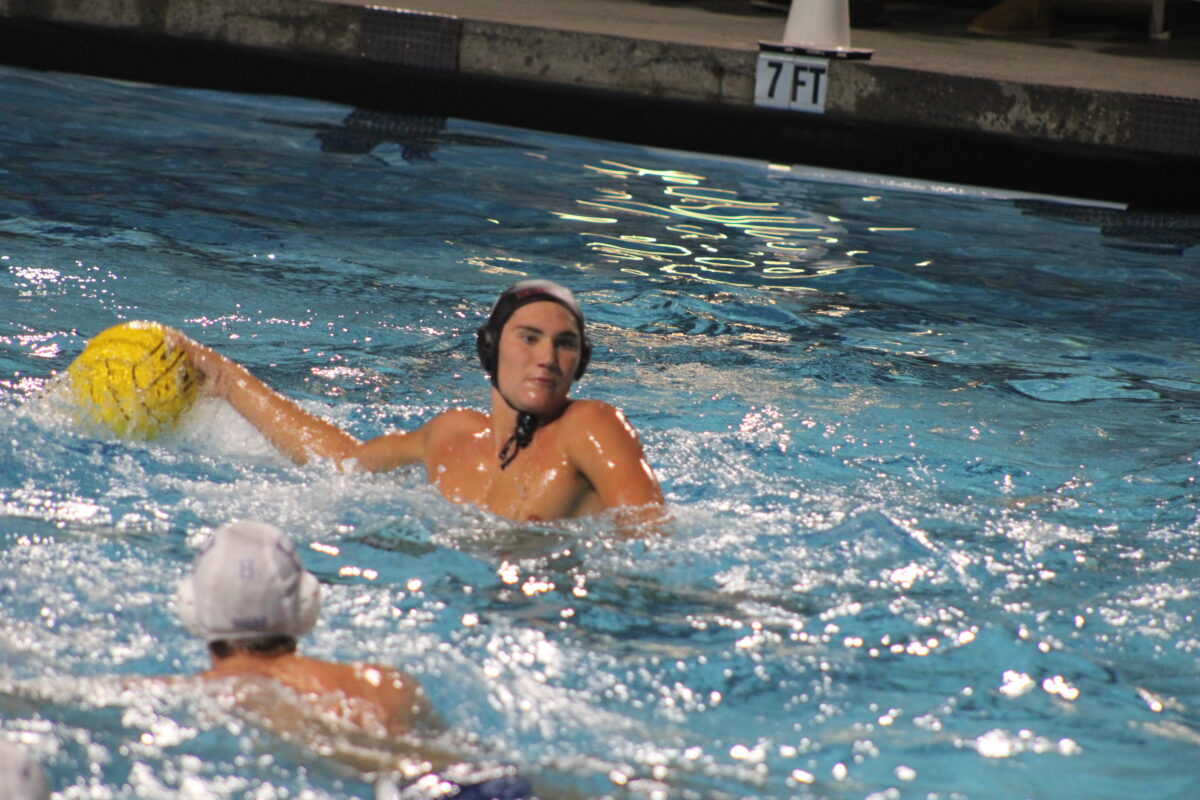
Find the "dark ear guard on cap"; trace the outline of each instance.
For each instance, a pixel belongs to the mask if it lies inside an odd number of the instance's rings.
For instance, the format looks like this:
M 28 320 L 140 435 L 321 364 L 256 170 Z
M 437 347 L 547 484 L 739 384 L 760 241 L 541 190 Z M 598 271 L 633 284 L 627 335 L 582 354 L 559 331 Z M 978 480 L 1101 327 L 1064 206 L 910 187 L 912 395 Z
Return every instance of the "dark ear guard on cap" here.
M 592 345 L 585 335 L 581 344 L 581 354 L 579 363 L 574 376 L 574 380 L 578 380 L 583 376 L 590 361 L 592 350 Z
M 484 369 L 490 376 L 494 376 L 496 372 L 496 361 L 498 356 L 496 348 L 496 337 L 493 331 L 490 322 L 479 328 L 476 334 L 476 347 L 478 356 Z

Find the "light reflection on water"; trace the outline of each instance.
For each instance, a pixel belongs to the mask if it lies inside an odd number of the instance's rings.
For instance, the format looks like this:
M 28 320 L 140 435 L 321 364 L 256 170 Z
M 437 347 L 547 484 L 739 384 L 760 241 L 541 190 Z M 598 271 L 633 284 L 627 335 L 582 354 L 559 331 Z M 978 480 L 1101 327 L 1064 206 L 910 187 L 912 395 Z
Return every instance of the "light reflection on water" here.
M 837 217 L 795 208 L 785 209 L 781 202 L 743 199 L 733 190 L 705 185 L 706 176 L 677 170 L 662 170 L 605 160 L 600 167 L 587 164 L 583 167 L 621 185 L 596 187 L 595 198 L 574 201 L 588 214 L 607 213 L 614 216 L 596 216 L 560 211 L 553 212 L 558 218 L 575 222 L 617 225 L 624 229 L 632 219 L 639 229 L 662 229 L 655 235 L 583 231 L 586 246 L 611 263 L 622 264 L 622 273 L 647 276 L 649 268 L 668 275 L 735 287 L 794 290 L 809 288 L 800 281 L 866 265 L 859 257 L 867 252 L 838 248 L 844 231 Z
M 449 728 L 439 741 L 473 764 L 512 763 L 545 786 L 591 797 L 1003 798 L 1044 796 L 1190 798 L 1195 782 L 1185 769 L 1198 740 L 1197 497 L 1200 360 L 1196 254 L 1117 250 L 1094 227 L 1002 202 L 783 178 L 779 169 L 454 122 L 416 142 L 382 134 L 333 150 L 327 143 L 356 117 L 327 104 L 173 91 L 6 70 L 0 91 L 28 122 L 0 136 L 10 174 L 0 180 L 0 266 L 0 631 L 0 736 L 34 748 L 64 797 L 371 796 L 364 771 L 405 753 L 406 742 L 360 741 L 317 723 L 289 742 L 202 687 L 160 680 L 204 667 L 203 646 L 183 633 L 168 602 L 202 533 L 234 517 L 266 517 L 290 530 L 327 591 L 322 622 L 304 644 L 315 657 L 383 661 L 417 676 Z M 499 288 L 523 275 L 555 276 L 577 289 L 593 322 L 598 356 L 579 393 L 620 404 L 639 430 L 676 516 L 661 540 L 620 542 L 604 518 L 547 526 L 514 525 L 443 501 L 414 469 L 380 477 L 290 466 L 227 407 L 207 400 L 167 439 L 127 444 L 75 425 L 53 395 L 52 378 L 91 335 L 121 317 L 161 318 L 230 353 L 312 410 L 365 436 L 418 423 L 455 404 L 479 405 L 484 391 L 470 339 Z

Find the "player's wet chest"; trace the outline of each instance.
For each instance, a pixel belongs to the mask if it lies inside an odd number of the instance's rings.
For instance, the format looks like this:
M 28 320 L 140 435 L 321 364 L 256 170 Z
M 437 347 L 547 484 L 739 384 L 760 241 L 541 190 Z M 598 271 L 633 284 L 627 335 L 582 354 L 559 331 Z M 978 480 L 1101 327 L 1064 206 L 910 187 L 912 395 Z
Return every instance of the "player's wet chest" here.
M 432 482 L 451 500 L 475 504 L 501 515 L 519 519 L 537 518 L 545 520 L 571 516 L 589 487 L 587 483 L 572 465 L 561 447 L 548 437 L 540 442 L 536 436 L 534 442 L 520 451 L 504 469 L 491 442 L 484 442 L 467 452 L 460 451 L 455 458 L 442 464 Z

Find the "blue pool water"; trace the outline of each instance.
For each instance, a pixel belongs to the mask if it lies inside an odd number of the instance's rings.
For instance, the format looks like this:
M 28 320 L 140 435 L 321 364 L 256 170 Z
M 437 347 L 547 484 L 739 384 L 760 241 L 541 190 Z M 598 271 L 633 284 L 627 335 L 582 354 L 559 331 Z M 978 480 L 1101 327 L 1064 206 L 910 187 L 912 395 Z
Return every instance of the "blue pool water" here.
M 22 742 L 39 756 L 61 798 L 371 797 L 369 770 L 318 754 L 347 744 L 335 731 L 284 741 L 190 686 L 173 689 L 133 679 L 200 671 L 207 657 L 176 621 L 168 602 L 203 532 L 234 517 L 262 517 L 289 528 L 326 590 L 323 620 L 303 647 L 317 657 L 398 665 L 421 680 L 466 762 L 513 764 L 551 796 L 667 798 L 834 798 L 947 800 L 1193 798 L 1200 771 L 1200 520 L 1200 249 L 1174 227 L 1108 209 L 661 151 L 465 122 L 384 117 L 324 103 L 152 87 L 0 69 L 0 683 L 0 738 Z M 419 469 L 366 477 L 286 464 L 226 406 L 204 400 L 168 439 L 130 444 L 76 426 L 51 399 L 53 382 L 91 335 L 124 318 L 158 318 L 237 358 L 282 391 L 363 438 L 486 397 L 471 338 L 501 287 L 528 275 L 569 283 L 586 306 L 598 352 L 577 393 L 621 405 L 639 431 L 675 516 L 661 539 L 622 542 L 604 518 L 531 528 L 451 505 L 426 486 Z M 357 742 L 361 752 L 387 755 L 396 742 Z

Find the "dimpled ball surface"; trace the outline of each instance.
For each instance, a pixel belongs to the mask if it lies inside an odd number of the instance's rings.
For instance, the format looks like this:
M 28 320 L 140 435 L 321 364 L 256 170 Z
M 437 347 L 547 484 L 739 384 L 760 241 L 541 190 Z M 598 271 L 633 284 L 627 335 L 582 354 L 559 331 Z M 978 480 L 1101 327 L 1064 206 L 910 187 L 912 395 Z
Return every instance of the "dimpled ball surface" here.
M 185 352 L 169 345 L 164 336 L 166 329 L 159 322 L 131 321 L 112 327 L 95 336 L 68 369 L 71 392 L 81 408 L 90 419 L 113 430 L 120 437 L 145 440 L 154 438 L 170 429 L 195 400 L 199 386 L 199 375 Z

